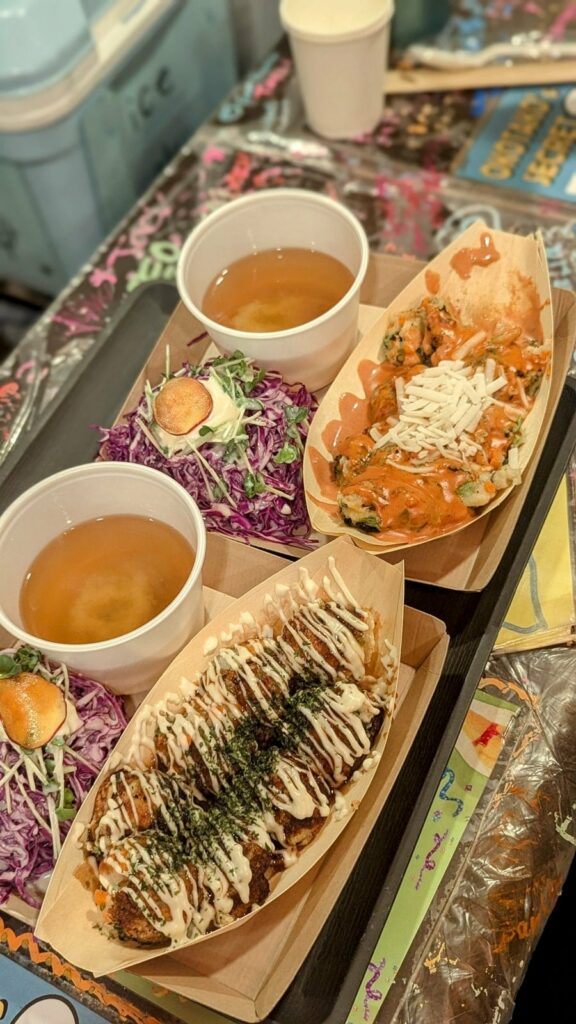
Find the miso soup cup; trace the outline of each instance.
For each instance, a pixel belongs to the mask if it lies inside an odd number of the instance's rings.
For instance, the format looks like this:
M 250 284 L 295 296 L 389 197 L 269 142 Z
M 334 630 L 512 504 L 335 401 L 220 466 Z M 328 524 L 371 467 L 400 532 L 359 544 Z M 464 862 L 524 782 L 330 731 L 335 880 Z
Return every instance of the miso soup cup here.
M 350 353 L 356 341 L 360 288 L 368 266 L 369 248 L 365 233 L 357 218 L 338 202 L 310 191 L 295 189 L 275 189 L 263 191 L 234 200 L 212 213 L 196 227 L 184 244 L 177 268 L 177 284 L 181 300 L 205 328 L 220 352 L 228 355 L 239 349 L 259 366 L 279 371 L 288 383 L 302 382 L 311 391 L 320 389 L 332 381 Z M 323 315 L 296 327 L 275 332 L 247 332 L 224 326 L 206 315 L 202 308 L 205 295 L 214 278 L 234 261 L 251 254 L 276 248 L 303 248 L 322 252 L 341 261 L 353 275 L 353 283 L 341 299 Z
M 141 694 L 152 685 L 183 646 L 204 624 L 202 572 L 206 546 L 205 528 L 198 506 L 180 485 L 156 470 L 131 464 L 98 462 L 65 470 L 43 480 L 21 495 L 0 517 L 0 625 L 19 640 L 37 648 L 51 660 L 64 662 L 67 666 L 101 681 L 118 694 Z M 126 514 L 152 518 L 172 526 L 189 542 L 196 554 L 193 568 L 179 593 L 161 613 L 137 629 L 106 641 L 82 645 L 55 643 L 30 634 L 24 627 L 19 608 L 21 587 L 32 561 L 49 542 L 74 525 L 103 516 Z

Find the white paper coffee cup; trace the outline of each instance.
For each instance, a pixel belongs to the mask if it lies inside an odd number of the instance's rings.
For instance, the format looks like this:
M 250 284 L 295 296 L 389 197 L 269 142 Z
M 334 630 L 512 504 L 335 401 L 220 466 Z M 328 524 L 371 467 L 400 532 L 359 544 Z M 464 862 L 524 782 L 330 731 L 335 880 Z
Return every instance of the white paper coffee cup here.
M 282 0 L 280 10 L 283 26 L 288 32 L 309 125 L 317 133 L 329 139 L 348 138 L 373 130 L 379 120 L 383 109 L 385 71 L 387 64 L 391 20 L 394 12 L 394 0 Z

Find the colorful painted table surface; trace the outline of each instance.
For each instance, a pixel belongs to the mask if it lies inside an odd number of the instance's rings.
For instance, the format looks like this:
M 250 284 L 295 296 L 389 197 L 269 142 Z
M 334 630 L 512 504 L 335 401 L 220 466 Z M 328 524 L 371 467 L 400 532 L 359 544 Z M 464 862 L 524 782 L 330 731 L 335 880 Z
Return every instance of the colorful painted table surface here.
M 133 211 L 57 299 L 0 370 L 0 461 L 16 453 L 26 431 L 49 410 L 68 377 L 139 292 L 157 281 L 173 283 L 180 245 L 190 228 L 211 209 L 245 191 L 282 185 L 315 189 L 340 198 L 361 217 L 374 250 L 427 258 L 439 250 L 474 218 L 519 233 L 542 230 L 555 285 L 576 287 L 576 208 L 564 160 L 545 191 L 528 187 L 552 131 L 570 137 L 572 122 L 563 105 L 567 91 L 522 90 L 516 96 L 469 92 L 391 97 L 375 132 L 351 143 L 329 145 L 306 130 L 297 86 L 288 52 L 282 48 L 241 84 L 177 157 Z M 562 643 L 570 636 L 573 622 L 574 498 L 570 474 L 549 518 L 549 534 L 536 549 L 498 640 L 498 649 L 515 652 L 496 656 L 489 672 L 503 681 L 484 685 L 476 698 L 444 775 L 388 924 L 375 944 L 373 957 L 351 1013 L 350 1023 L 451 1021 L 466 1011 L 469 1022 L 506 1022 L 530 952 L 562 885 L 574 849 L 574 737 L 569 724 L 574 712 L 570 682 L 574 661 L 570 648 L 559 646 L 518 654 L 523 647 Z M 218 1017 L 126 975 L 98 984 L 38 948 L 15 922 L 6 921 L 0 936 L 0 1020 L 30 1024 L 124 1020 L 142 1024 L 182 1020 L 196 1024 L 216 1024 Z M 517 109 L 534 114 L 521 119 L 523 132 L 513 167 L 502 158 L 507 132 L 517 130 Z M 402 917 L 403 928 L 392 929 L 395 917 Z

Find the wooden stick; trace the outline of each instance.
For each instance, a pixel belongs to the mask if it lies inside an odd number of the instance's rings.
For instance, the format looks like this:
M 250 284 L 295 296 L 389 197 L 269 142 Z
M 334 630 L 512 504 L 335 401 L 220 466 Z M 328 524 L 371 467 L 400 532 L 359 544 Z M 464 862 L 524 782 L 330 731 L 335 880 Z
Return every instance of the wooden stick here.
M 538 86 L 549 84 L 576 83 L 576 60 L 559 60 L 558 61 L 536 62 L 513 65 L 492 65 L 480 68 L 463 68 L 449 71 L 444 69 L 418 68 L 407 70 L 390 70 L 385 74 L 384 91 L 388 94 L 459 90 L 495 87 Z

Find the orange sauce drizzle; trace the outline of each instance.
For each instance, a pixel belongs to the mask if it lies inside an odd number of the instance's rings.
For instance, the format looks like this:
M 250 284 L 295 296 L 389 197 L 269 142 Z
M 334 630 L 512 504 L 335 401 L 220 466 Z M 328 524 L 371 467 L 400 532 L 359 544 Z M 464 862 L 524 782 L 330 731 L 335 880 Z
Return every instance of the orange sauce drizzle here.
M 336 452 L 350 434 L 361 434 L 369 424 L 368 411 L 369 395 L 389 369 L 381 364 L 368 360 L 363 360 L 360 364 L 358 370 L 363 390 L 363 397 L 350 392 L 344 393 L 339 400 L 339 418 L 329 421 L 326 425 L 321 436 L 327 451 L 332 454 Z M 327 501 L 322 501 L 310 495 L 313 502 L 329 514 L 338 513 L 337 497 L 338 487 L 332 475 L 332 462 L 317 449 L 311 446 L 308 450 L 313 471 L 319 487 Z
M 322 440 L 329 452 L 337 451 L 345 436 L 360 433 L 369 425 L 368 410 L 369 395 L 378 384 L 382 368 L 380 364 L 365 360 L 360 363 L 358 371 L 363 390 L 363 397 L 350 392 L 343 393 L 339 401 L 339 418 L 328 423 L 322 433 Z
M 308 446 L 308 452 L 310 459 L 311 465 L 319 487 L 325 498 L 330 500 L 322 501 L 310 494 L 310 496 L 315 505 L 329 514 L 337 513 L 338 509 L 337 500 L 338 489 L 331 471 L 331 462 L 317 449 L 312 446 Z
M 473 270 L 476 266 L 481 267 L 485 267 L 500 259 L 500 255 L 495 246 L 493 238 L 488 232 L 481 235 L 479 247 L 475 248 L 470 248 L 466 247 L 457 251 L 449 263 L 461 279 L 468 279 L 471 275 Z
M 410 473 L 401 467 L 411 465 L 412 455 L 399 449 L 374 449 L 375 443 L 367 429 L 376 423 L 381 433 L 386 432 L 388 415 L 397 415 L 394 379 L 401 376 L 405 384 L 425 368 L 425 360 L 436 366 L 442 359 L 458 358 L 458 349 L 477 334 L 479 340 L 465 354 L 471 365 L 481 365 L 486 356 L 486 337 L 498 365 L 507 382 L 498 394 L 499 402 L 487 407 L 475 433 L 481 448 L 476 460 L 477 472 L 501 469 L 511 442 L 515 419 L 523 419 L 535 400 L 523 390 L 529 374 L 546 372 L 549 367 L 549 349 L 528 347 L 526 341 L 543 339 L 538 294 L 533 282 L 518 276 L 518 299 L 505 311 L 506 325 L 489 321 L 471 326 L 460 323 L 456 314 L 439 306 L 429 297 L 422 300 L 419 310 L 425 314 L 427 328 L 423 337 L 415 309 L 398 315 L 389 345 L 397 345 L 397 331 L 402 335 L 402 358 L 391 356 L 392 361 L 379 363 L 365 358 L 358 366 L 362 395 L 346 392 L 339 400 L 338 417 L 326 423 L 321 436 L 327 455 L 310 446 L 311 463 L 321 497 L 310 496 L 317 506 L 339 520 L 338 498 L 355 497 L 380 524 L 380 531 L 367 531 L 366 538 L 406 543 L 438 537 L 475 519 L 477 510 L 466 505 L 458 493 L 459 486 L 471 480 L 471 473 L 452 459 L 440 457 L 422 473 Z M 490 235 L 485 234 L 478 250 L 460 250 L 460 270 L 499 260 Z M 344 480 L 334 479 L 334 460 L 337 455 L 345 456 Z M 488 478 L 483 485 L 488 495 L 497 493 L 495 485 Z M 435 279 L 426 278 L 428 287 L 435 287 Z
M 428 292 L 432 295 L 437 295 L 440 289 L 440 275 L 436 272 L 428 269 L 425 273 L 425 282 Z
M 442 468 L 436 469 L 431 477 L 411 474 L 383 460 L 381 465 L 372 463 L 349 483 L 341 488 L 342 495 L 355 494 L 377 509 L 383 530 L 372 535 L 389 540 L 428 539 L 442 534 L 457 525 L 468 522 L 474 518 L 474 512 L 464 505 L 455 493 L 456 486 L 464 482 L 467 476 L 462 472 L 452 472 L 445 464 Z M 411 529 L 404 530 L 398 527 L 406 510 L 411 514 Z

